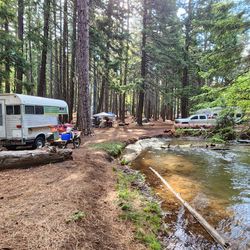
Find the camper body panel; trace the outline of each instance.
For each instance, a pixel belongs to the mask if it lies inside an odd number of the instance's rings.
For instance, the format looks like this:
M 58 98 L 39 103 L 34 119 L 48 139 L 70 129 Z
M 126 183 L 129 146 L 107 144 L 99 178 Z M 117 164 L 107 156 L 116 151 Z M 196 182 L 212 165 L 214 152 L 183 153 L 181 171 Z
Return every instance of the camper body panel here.
M 4 99 L 0 99 L 0 138 L 5 138 L 6 136 L 6 122 L 5 107 L 5 101 Z
M 22 138 L 22 128 L 17 128 L 17 126 L 22 124 L 22 119 L 21 115 L 6 115 L 6 139 L 18 139 Z
M 0 143 L 5 146 L 12 145 L 26 145 L 33 144 L 37 137 L 42 136 L 45 140 L 50 132 L 50 127 L 58 125 L 58 115 L 68 115 L 68 108 L 67 103 L 61 100 L 30 96 L 21 95 L 17 94 L 4 94 L 0 96 Z M 1 122 L 3 125 L 1 128 Z

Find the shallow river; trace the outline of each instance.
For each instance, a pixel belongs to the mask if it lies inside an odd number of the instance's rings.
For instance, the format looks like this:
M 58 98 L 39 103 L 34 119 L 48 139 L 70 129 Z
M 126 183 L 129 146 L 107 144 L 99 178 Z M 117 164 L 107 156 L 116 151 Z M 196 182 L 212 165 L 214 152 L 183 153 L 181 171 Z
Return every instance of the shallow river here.
M 166 220 L 169 226 L 169 234 L 165 239 L 168 244 L 168 249 L 221 249 L 201 227 L 197 222 L 178 202 L 154 175 L 149 169 L 149 167 L 155 168 L 185 200 L 189 202 L 205 219 L 217 229 L 217 231 L 231 243 L 233 249 L 249 249 L 250 239 L 250 146 L 234 145 L 229 147 L 229 150 L 217 151 L 203 148 L 198 146 L 200 142 L 194 141 L 195 142 L 175 140 L 176 141 L 166 142 L 171 144 L 170 149 L 157 149 L 151 148 L 143 152 L 132 163 L 132 167 L 141 171 L 146 175 L 148 181 L 163 202 L 162 206 L 166 214 Z M 171 145 L 185 145 L 179 147 Z

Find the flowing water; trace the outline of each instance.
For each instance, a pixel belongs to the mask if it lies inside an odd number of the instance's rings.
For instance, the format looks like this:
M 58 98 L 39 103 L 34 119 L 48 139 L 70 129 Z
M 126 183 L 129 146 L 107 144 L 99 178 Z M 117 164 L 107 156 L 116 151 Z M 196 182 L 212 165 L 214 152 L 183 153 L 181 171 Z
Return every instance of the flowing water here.
M 189 213 L 179 203 L 176 199 L 162 184 L 148 168 L 151 167 L 158 171 L 183 198 L 187 201 L 212 225 L 217 229 L 217 231 L 231 243 L 233 249 L 249 249 L 250 237 L 250 146 L 233 145 L 227 150 L 223 150 L 217 151 L 198 146 L 194 146 L 195 142 L 177 141 L 165 142 L 171 144 L 170 149 L 155 149 L 152 147 L 142 152 L 132 163 L 133 168 L 139 170 L 145 174 L 149 183 L 162 200 L 162 207 L 166 214 L 166 221 L 169 226 L 169 234 L 166 238 L 167 245 L 167 249 L 221 249 Z M 179 147 L 174 145 L 179 145 L 181 144 L 185 145 Z M 190 142 L 194 145 L 190 147 Z

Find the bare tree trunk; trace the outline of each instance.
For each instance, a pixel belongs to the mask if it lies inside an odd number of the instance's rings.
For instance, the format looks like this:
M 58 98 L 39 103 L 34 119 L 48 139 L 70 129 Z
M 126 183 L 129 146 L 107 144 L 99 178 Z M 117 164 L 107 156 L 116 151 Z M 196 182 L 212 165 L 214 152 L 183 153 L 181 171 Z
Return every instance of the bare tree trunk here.
M 132 116 L 136 117 L 134 116 L 136 116 L 135 109 L 135 104 L 136 92 L 137 91 L 133 90 L 132 97 L 132 103 L 131 112 Z
M 105 66 L 104 64 L 105 71 L 104 69 L 105 74 L 104 83 L 105 83 L 104 88 L 104 111 L 107 112 L 109 111 L 109 73 L 110 69 L 109 71 L 110 65 L 109 67 L 110 57 L 110 49 L 111 43 L 110 39 L 110 35 L 108 32 L 107 37 L 106 49 L 105 58 Z M 107 8 L 107 24 L 111 29 L 113 23 L 112 18 L 113 8 L 114 0 L 109 0 Z
M 34 84 L 33 67 L 33 55 L 32 51 L 33 45 L 32 47 L 31 39 L 28 39 L 28 50 L 29 64 L 29 70 L 28 75 L 30 87 L 28 93 L 30 95 L 34 95 Z M 28 1 L 29 9 L 27 17 L 28 28 L 28 32 L 31 33 L 32 27 L 31 28 L 32 13 L 31 0 Z
M 37 92 L 38 96 L 46 96 L 47 92 L 46 94 L 46 70 L 47 52 L 48 45 L 49 27 L 50 8 L 50 0 L 45 0 L 44 3 L 44 27 L 42 53 L 41 64 L 40 71 L 40 75 L 38 87 L 38 91 Z
M 61 99 L 63 99 L 64 94 L 63 91 L 63 43 L 62 39 L 63 35 L 63 25 L 62 21 L 63 19 L 62 4 L 62 0 L 60 0 L 60 5 L 59 22 L 59 30 L 60 36 L 58 40 L 59 42 L 59 94 Z
M 126 85 L 127 85 L 128 68 L 129 56 L 129 40 L 127 37 L 126 46 L 126 55 L 125 59 L 124 76 L 124 80 L 123 84 Z M 122 113 L 121 120 L 124 124 L 125 120 L 126 104 L 126 93 L 125 90 L 123 94 L 122 107 Z M 130 21 L 129 17 L 130 13 L 130 0 L 127 0 L 127 14 L 128 12 L 127 21 L 127 25 L 126 29 L 127 33 L 129 33 Z
M 147 21 L 147 0 L 144 0 L 143 3 L 143 21 L 142 40 L 142 48 L 141 67 L 141 75 L 142 81 L 139 92 L 139 101 L 137 111 L 137 124 L 140 126 L 142 126 L 142 120 L 144 101 L 144 92 L 146 76 L 146 66 L 147 68 L 146 61 L 146 47 L 147 39 L 146 35 Z
M 121 121 L 122 121 L 123 113 L 122 115 L 123 112 L 123 108 L 122 110 L 123 106 L 123 97 L 122 93 L 119 93 L 119 115 L 118 116 Z M 125 114 L 124 115 L 125 117 Z
M 53 17 L 54 41 L 54 85 L 53 83 L 54 91 L 54 98 L 60 98 L 60 94 L 59 77 L 59 68 L 58 51 L 58 45 L 57 32 L 57 28 L 56 5 L 56 0 L 53 0 L 53 12 L 54 16 Z
M 66 53 L 67 48 L 68 30 L 68 20 L 67 13 L 68 11 L 67 0 L 64 0 L 64 12 L 63 33 L 62 50 L 62 87 L 63 99 L 66 100 L 67 100 L 67 51 Z
M 71 121 L 73 117 L 73 111 L 75 99 L 74 97 L 75 95 L 74 91 L 75 87 L 75 80 L 76 82 L 75 75 L 75 71 L 76 67 L 75 63 L 76 59 L 76 20 L 77 4 L 77 0 L 73 0 L 73 12 L 72 27 L 73 31 L 72 32 L 72 50 L 71 59 L 70 78 L 70 86 L 69 90 L 70 94 L 69 103 L 69 116 Z
M 94 67 L 93 68 L 93 79 L 94 77 L 93 82 L 93 113 L 95 114 L 97 111 L 97 72 L 95 58 L 93 60 Z
M 18 0 L 18 38 L 20 41 L 20 50 L 23 55 L 23 40 L 24 26 L 23 22 L 24 8 L 24 0 Z M 23 73 L 23 67 L 20 65 L 18 65 L 16 71 L 16 92 L 18 93 L 22 93 L 22 89 Z
M 104 111 L 107 112 L 109 111 L 109 58 L 110 42 L 108 37 L 108 41 L 106 47 L 105 64 L 105 74 L 103 80 L 104 80 L 103 84 L 104 82 L 104 103 L 103 108 L 104 106 Z
M 190 31 L 191 33 L 191 24 L 192 16 L 191 18 L 192 12 L 192 0 L 189 0 L 188 5 L 188 16 L 185 25 L 185 40 L 184 57 L 185 65 L 183 71 L 182 85 L 183 91 L 181 99 L 181 114 L 183 118 L 187 117 L 188 116 L 189 106 L 189 94 L 187 90 L 187 88 L 189 85 L 189 75 L 188 62 L 189 58 L 188 58 L 190 42 L 191 42 Z
M 78 49 L 77 60 L 78 70 L 79 92 L 79 107 L 78 111 L 79 119 L 78 123 L 81 130 L 83 130 L 83 135 L 87 135 L 91 134 L 91 120 L 90 113 L 89 90 L 89 0 L 77 0 L 78 6 L 77 5 L 78 10 Z
M 10 66 L 9 58 L 7 56 L 5 64 L 5 93 L 10 93 Z M 9 32 L 9 25 L 7 20 L 6 19 L 5 26 L 5 31 L 7 35 Z M 9 50 L 9 46 L 10 45 L 6 44 L 5 49 L 7 51 Z
M 53 69 L 53 47 L 51 47 L 50 50 L 49 61 L 50 59 L 49 64 L 50 68 L 49 71 L 50 75 L 49 80 L 50 80 L 49 85 L 49 97 L 52 98 L 53 98 L 53 76 L 54 76 L 53 72 L 54 74 Z M 50 32 L 50 39 L 52 42 L 52 32 Z
M 103 107 L 104 92 L 105 86 L 105 76 L 102 76 L 102 83 L 101 88 L 99 101 L 97 109 L 97 113 L 100 113 L 102 111 Z
M 29 76 L 31 86 L 30 89 L 30 93 L 28 94 L 33 95 L 34 95 L 34 85 L 33 70 L 33 63 L 32 48 L 31 42 L 29 39 L 29 61 L 30 65 Z

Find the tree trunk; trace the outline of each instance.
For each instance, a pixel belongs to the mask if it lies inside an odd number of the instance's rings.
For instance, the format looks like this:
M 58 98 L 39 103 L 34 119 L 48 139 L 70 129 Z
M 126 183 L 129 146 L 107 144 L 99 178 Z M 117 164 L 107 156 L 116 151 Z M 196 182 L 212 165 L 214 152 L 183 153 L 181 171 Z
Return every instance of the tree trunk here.
M 189 93 L 187 88 L 189 85 L 189 70 L 188 66 L 189 62 L 189 49 L 191 41 L 191 37 L 190 34 L 191 30 L 192 12 L 192 0 L 189 0 L 188 5 L 188 12 L 187 10 L 188 15 L 185 24 L 185 38 L 184 53 L 184 57 L 185 65 L 183 69 L 182 86 L 183 91 L 181 99 L 181 114 L 183 118 L 188 117 L 189 105 Z
M 182 118 L 184 118 L 188 117 L 188 98 L 187 93 L 188 95 L 187 91 L 186 87 L 187 87 L 189 82 L 188 77 L 188 69 L 186 65 L 183 70 L 182 87 L 184 91 L 184 93 L 182 93 L 181 102 L 181 112 Z
M 46 96 L 46 70 L 47 52 L 48 45 L 49 27 L 50 8 L 50 0 L 45 0 L 44 3 L 44 25 L 43 36 L 42 55 L 41 60 L 40 75 L 39 79 L 38 90 L 37 92 L 38 96 Z
M 54 79 L 53 75 L 54 77 L 53 66 L 53 49 L 51 46 L 50 50 L 49 61 L 49 68 L 50 66 L 49 73 L 49 97 L 52 98 L 53 98 L 53 84 L 54 80 L 53 77 Z M 50 39 L 52 42 L 52 30 L 50 33 Z
M 72 50 L 71 59 L 70 78 L 70 90 L 69 88 L 70 93 L 69 104 L 69 115 L 71 121 L 73 117 L 73 111 L 75 99 L 74 97 L 75 95 L 74 91 L 75 87 L 75 71 L 76 65 L 75 67 L 76 53 L 76 20 L 77 4 L 77 0 L 73 0 L 73 11 L 72 28 L 73 28 L 72 35 Z
M 7 56 L 5 64 L 5 93 L 10 93 L 10 66 L 9 58 Z M 7 20 L 6 19 L 5 26 L 5 30 L 6 34 L 9 34 L 9 25 Z M 9 48 L 9 46 L 7 43 L 5 48 L 6 52 L 8 52 Z
M 60 99 L 63 99 L 64 94 L 63 91 L 63 58 L 63 43 L 62 39 L 63 35 L 63 17 L 62 4 L 62 0 L 60 0 L 60 4 L 59 21 L 59 33 L 60 35 L 58 40 L 59 44 L 59 91 Z
M 97 72 L 95 58 L 93 60 L 94 67 L 93 68 L 93 113 L 95 114 L 97 111 Z
M 128 70 L 129 54 L 129 38 L 127 38 L 126 43 L 126 54 L 125 58 L 124 75 L 124 79 L 123 84 L 126 85 L 127 85 Z M 125 119 L 126 105 L 126 94 L 125 90 L 123 94 L 122 107 L 122 113 L 121 120 L 124 124 L 125 123 Z M 127 19 L 127 23 L 126 32 L 129 33 L 130 23 L 130 0 L 127 0 L 127 15 L 128 13 Z
M 111 32 L 107 33 L 106 52 L 105 52 L 104 73 L 105 76 L 104 81 L 104 103 L 104 110 L 102 111 L 109 112 L 109 72 L 110 64 L 109 66 L 110 58 L 110 50 L 111 42 L 110 33 Z M 113 24 L 112 17 L 114 0 L 109 0 L 107 8 L 107 26 L 110 28 L 112 28 Z
M 54 72 L 54 98 L 60 99 L 60 94 L 59 77 L 59 68 L 58 51 L 58 39 L 56 33 L 57 35 L 57 25 L 56 8 L 56 0 L 53 0 L 53 11 L 54 17 L 53 15 L 54 37 Z
M 108 41 L 106 45 L 105 63 L 105 74 L 103 80 L 104 80 L 103 84 L 104 82 L 104 106 L 103 104 L 104 110 L 102 111 L 109 112 L 109 58 L 110 42 L 108 37 Z
M 89 90 L 89 0 L 77 0 L 78 6 L 77 5 L 78 11 L 78 49 L 77 60 L 78 70 L 79 92 L 79 107 L 78 111 L 79 119 L 78 123 L 80 128 L 85 136 L 91 134 L 91 120 L 90 113 Z
M 30 95 L 34 95 L 34 85 L 33 68 L 33 57 L 32 48 L 33 48 L 32 44 L 31 39 L 28 39 L 28 49 L 29 65 L 30 63 L 29 68 L 28 76 L 29 82 L 29 90 L 26 92 Z M 27 16 L 28 30 L 29 33 L 31 33 L 32 27 L 31 28 L 32 12 L 31 1 L 29 0 L 28 2 L 29 8 Z
M 137 124 L 142 127 L 143 105 L 144 107 L 144 92 L 146 76 L 146 66 L 147 68 L 146 61 L 146 45 L 147 39 L 146 35 L 147 23 L 147 0 L 144 0 L 143 3 L 143 21 L 142 40 L 142 48 L 141 67 L 141 75 L 142 81 L 139 92 L 139 101 L 137 111 Z
M 24 8 L 24 0 L 18 0 L 18 38 L 20 42 L 20 49 L 22 56 L 23 54 L 23 40 L 24 26 L 23 22 Z M 23 69 L 22 65 L 18 65 L 16 71 L 16 93 L 22 93 L 22 89 L 23 73 Z
M 66 53 L 67 48 L 68 30 L 68 20 L 67 13 L 68 11 L 67 0 L 64 0 L 64 12 L 63 33 L 62 50 L 62 71 L 62 87 L 63 99 L 66 100 L 67 100 L 67 69 L 67 51 Z
M 101 88 L 99 101 L 97 109 L 97 113 L 100 113 L 102 111 L 103 107 L 104 92 L 105 86 L 105 76 L 102 76 L 102 83 Z
M 132 100 L 131 113 L 134 118 L 136 116 L 135 107 L 136 106 L 135 103 L 136 96 L 136 92 L 134 89 L 132 92 Z

